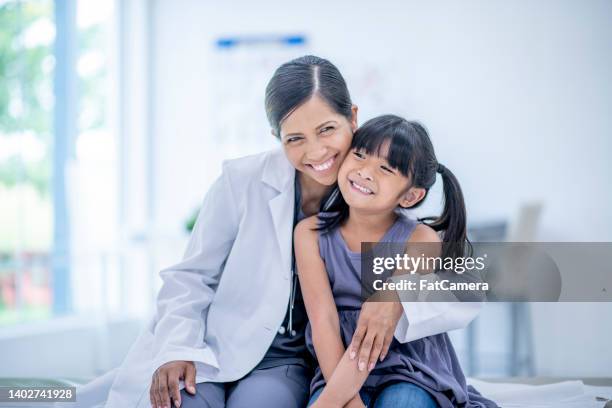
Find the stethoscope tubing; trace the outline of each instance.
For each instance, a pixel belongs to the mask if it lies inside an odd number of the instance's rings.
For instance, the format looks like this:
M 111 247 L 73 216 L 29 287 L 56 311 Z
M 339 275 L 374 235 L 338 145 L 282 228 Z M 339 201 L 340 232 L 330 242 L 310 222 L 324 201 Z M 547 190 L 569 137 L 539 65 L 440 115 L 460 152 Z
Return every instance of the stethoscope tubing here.
M 290 288 L 289 314 L 288 327 L 287 329 L 282 324 L 278 332 L 282 335 L 286 333 L 292 337 L 296 335 L 296 331 L 293 328 L 293 311 L 295 304 L 295 300 L 297 289 L 297 275 L 295 271 L 296 267 L 295 262 L 294 248 L 292 243 L 292 265 L 291 274 L 292 282 Z M 326 201 L 326 202 L 322 210 L 327 211 L 339 193 L 339 189 L 336 187 Z M 297 194 L 295 194 L 294 213 L 294 221 L 293 225 L 295 226 L 298 213 L 299 213 L 299 204 L 297 198 Z

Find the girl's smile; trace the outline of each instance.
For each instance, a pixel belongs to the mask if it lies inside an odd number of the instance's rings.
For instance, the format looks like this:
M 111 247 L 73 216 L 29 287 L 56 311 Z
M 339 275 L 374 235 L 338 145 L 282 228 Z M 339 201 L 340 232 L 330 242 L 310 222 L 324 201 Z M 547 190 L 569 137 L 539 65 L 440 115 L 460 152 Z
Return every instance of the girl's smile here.
M 376 194 L 371 189 L 354 181 L 349 178 L 348 180 L 351 187 L 353 189 L 362 194 L 367 195 L 371 195 Z

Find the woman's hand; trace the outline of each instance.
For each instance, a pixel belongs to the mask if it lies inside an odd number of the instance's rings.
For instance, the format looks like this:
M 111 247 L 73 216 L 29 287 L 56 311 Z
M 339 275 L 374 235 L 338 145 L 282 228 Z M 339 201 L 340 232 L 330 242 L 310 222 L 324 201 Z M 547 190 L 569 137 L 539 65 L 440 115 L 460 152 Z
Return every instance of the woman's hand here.
M 351 343 L 349 347 L 350 351 L 350 359 L 353 360 L 358 356 L 359 358 L 357 366 L 361 372 L 367 368 L 370 372 L 374 367 L 379 356 L 381 361 L 386 357 L 389 347 L 393 339 L 394 333 L 400 318 L 403 312 L 402 306 L 400 302 L 364 302 L 359 317 L 358 323 Z
M 172 397 L 175 406 L 179 407 L 181 403 L 179 385 L 179 380 L 184 379 L 186 390 L 194 396 L 196 392 L 195 385 L 195 376 L 196 372 L 195 365 L 192 361 L 172 361 L 161 366 L 154 372 L 150 389 L 150 400 L 153 408 L 171 408 L 170 397 Z

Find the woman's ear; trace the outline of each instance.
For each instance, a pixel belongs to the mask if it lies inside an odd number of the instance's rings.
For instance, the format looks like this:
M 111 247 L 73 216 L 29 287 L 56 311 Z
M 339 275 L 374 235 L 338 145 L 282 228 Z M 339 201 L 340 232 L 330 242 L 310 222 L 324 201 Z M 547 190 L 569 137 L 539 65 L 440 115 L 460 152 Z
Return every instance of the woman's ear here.
M 401 195 L 399 205 L 403 208 L 410 208 L 414 206 L 420 202 L 424 198 L 426 191 L 424 188 L 413 187 L 409 188 L 410 189 Z
M 352 105 L 351 110 L 352 114 L 351 115 L 351 127 L 353 132 L 357 131 L 358 123 L 357 119 L 358 115 L 358 109 L 357 105 Z
M 280 139 L 275 129 L 271 128 L 270 131 L 270 132 L 272 135 L 273 136 L 278 139 Z

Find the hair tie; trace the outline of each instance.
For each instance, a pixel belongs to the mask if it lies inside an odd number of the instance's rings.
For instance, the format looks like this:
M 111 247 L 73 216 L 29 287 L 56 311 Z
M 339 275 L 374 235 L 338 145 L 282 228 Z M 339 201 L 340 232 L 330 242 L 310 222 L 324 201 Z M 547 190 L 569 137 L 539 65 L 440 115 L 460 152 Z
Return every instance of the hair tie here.
M 438 163 L 438 166 L 436 172 L 437 170 L 437 173 L 443 174 L 447 170 L 445 166 L 440 163 Z

